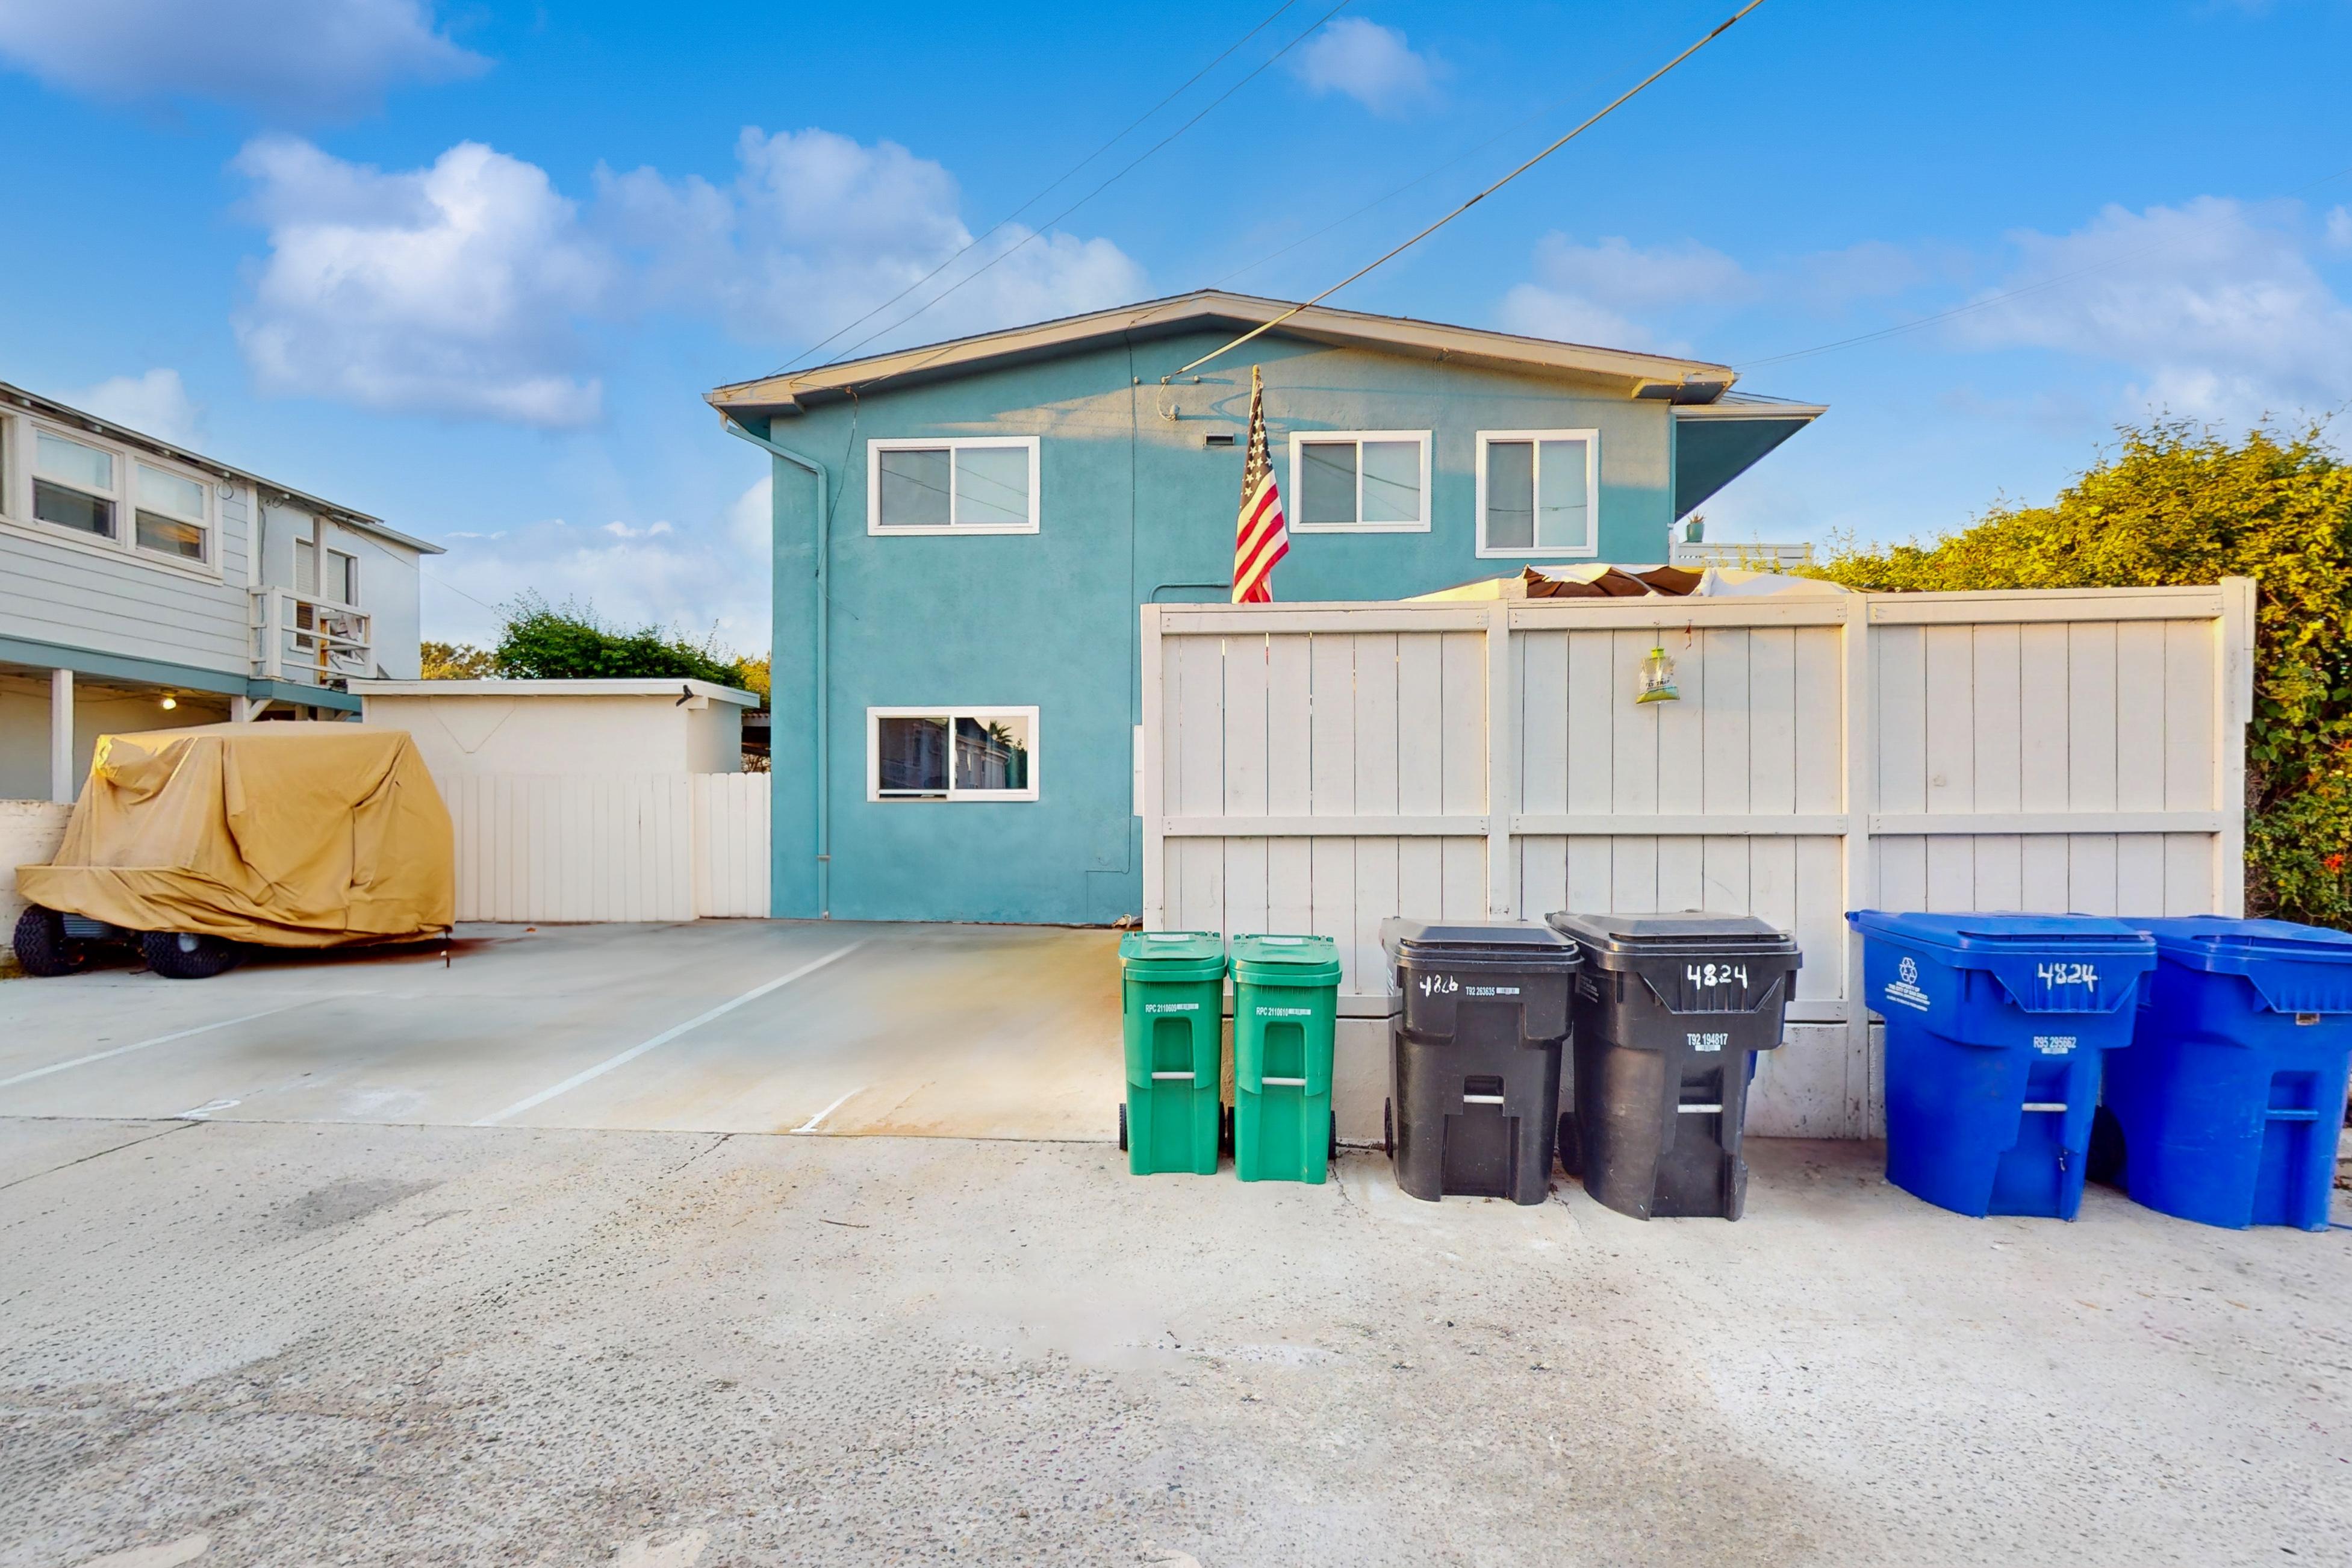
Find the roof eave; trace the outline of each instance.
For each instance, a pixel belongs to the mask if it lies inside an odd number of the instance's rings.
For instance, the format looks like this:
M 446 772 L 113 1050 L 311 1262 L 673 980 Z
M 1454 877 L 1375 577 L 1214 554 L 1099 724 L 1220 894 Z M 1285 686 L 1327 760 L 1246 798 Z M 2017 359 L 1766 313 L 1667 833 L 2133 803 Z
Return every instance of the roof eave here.
M 1218 321 L 1245 330 L 1281 320 L 1279 334 L 1307 341 L 1519 373 L 1548 374 L 1613 385 L 1627 395 L 1677 403 L 1712 402 L 1737 380 L 1731 367 L 1704 362 L 1538 339 L 1471 328 L 1316 307 L 1297 310 L 1286 301 L 1202 291 L 830 365 L 721 386 L 706 395 L 706 402 L 724 414 L 787 415 L 868 382 L 932 379 L 1066 353 L 1087 342 L 1122 335 L 1163 336 Z

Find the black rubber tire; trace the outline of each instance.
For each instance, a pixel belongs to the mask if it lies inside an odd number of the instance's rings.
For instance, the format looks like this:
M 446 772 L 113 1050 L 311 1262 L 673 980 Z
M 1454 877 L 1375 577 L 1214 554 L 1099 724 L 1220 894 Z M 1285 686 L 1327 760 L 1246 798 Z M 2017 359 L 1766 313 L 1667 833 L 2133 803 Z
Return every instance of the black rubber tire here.
M 28 974 L 37 977 L 58 977 L 77 972 L 87 964 L 88 955 L 86 946 L 67 937 L 61 913 L 37 905 L 26 906 L 15 928 L 12 942 L 16 961 Z
M 1384 1100 L 1382 1125 L 1382 1146 L 1384 1154 L 1393 1162 L 1395 1151 L 1394 1142 L 1392 1100 Z
M 211 936 L 169 931 L 142 933 L 140 940 L 142 952 L 148 968 L 157 974 L 174 979 L 209 979 L 236 966 L 244 955 L 238 943 Z
M 1329 1121 L 1327 1154 L 1327 1163 L 1336 1163 L 1339 1148 L 1339 1142 L 1337 1135 L 1336 1117 Z
M 1220 1150 L 1223 1154 L 1231 1155 L 1234 1152 L 1236 1144 L 1236 1110 L 1230 1105 L 1221 1109 L 1220 1137 Z
M 1122 1152 L 1127 1152 L 1129 1148 L 1128 1111 L 1126 1104 L 1122 1101 L 1118 1110 L 1118 1147 Z
M 1582 1157 L 1579 1131 L 1573 1113 L 1563 1112 L 1559 1117 L 1557 1131 L 1557 1150 L 1561 1169 L 1569 1177 L 1580 1179 L 1582 1174 Z

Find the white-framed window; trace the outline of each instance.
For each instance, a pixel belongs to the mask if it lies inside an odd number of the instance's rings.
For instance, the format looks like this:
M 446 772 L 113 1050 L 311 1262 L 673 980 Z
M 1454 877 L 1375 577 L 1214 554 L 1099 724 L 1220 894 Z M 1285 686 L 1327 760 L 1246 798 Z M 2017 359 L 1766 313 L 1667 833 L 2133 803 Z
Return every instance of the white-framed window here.
M 86 432 L 20 416 L 0 422 L 0 518 L 80 546 L 156 560 L 209 575 L 217 574 L 218 509 L 215 483 L 207 475 Z
M 870 535 L 922 535 L 1036 532 L 1039 516 L 1039 440 L 1034 437 L 873 439 L 868 442 L 867 508 Z
M 1290 485 L 1286 494 L 1286 526 L 1293 531 L 1427 531 L 1430 526 L 1431 432 L 1425 431 L 1297 432 L 1290 438 Z
M 1599 433 L 1592 429 L 1479 432 L 1477 446 L 1477 555 L 1484 557 L 1586 556 L 1597 555 Z
M 1038 797 L 1037 737 L 1039 710 L 1034 707 L 877 707 L 868 709 L 868 800 L 873 801 L 1035 801 Z

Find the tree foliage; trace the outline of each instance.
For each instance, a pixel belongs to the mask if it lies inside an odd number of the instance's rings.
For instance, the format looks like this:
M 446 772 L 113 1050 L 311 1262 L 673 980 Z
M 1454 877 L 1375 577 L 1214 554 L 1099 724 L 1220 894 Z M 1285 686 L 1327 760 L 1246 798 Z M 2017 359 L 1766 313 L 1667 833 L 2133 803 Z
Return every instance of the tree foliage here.
M 2248 910 L 2336 927 L 2352 923 L 2352 468 L 2313 430 L 2288 438 L 2263 426 L 2235 440 L 2181 422 L 2163 421 L 2123 432 L 2120 451 L 2042 507 L 1995 506 L 1975 526 L 1936 542 L 1868 550 L 1847 545 L 1811 573 L 1852 587 L 1883 592 L 2209 584 L 2226 575 L 2251 576 L 2258 584 L 2254 715 L 2248 731 Z
M 420 643 L 421 672 L 425 679 L 467 679 L 495 677 L 499 673 L 495 653 L 470 644 L 425 640 Z
M 768 658 L 738 659 L 719 647 L 715 636 L 699 642 L 651 625 L 630 631 L 604 623 L 590 605 L 569 601 L 558 607 L 528 592 L 509 606 L 496 648 L 428 641 L 421 645 L 424 679 L 698 679 L 767 694 Z

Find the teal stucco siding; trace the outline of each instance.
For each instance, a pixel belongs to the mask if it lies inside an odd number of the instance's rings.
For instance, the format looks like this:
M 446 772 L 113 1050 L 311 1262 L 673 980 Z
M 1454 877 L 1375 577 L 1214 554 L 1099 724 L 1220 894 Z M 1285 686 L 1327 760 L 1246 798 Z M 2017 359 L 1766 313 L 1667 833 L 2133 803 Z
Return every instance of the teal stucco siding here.
M 1515 571 L 1521 561 L 1475 554 L 1475 453 L 1478 431 L 1591 427 L 1600 432 L 1599 560 L 1663 561 L 1674 510 L 1674 433 L 1668 406 L 1549 375 L 1521 374 L 1268 336 L 1170 386 L 1160 379 L 1231 335 L 1204 332 L 1103 346 L 920 384 L 883 384 L 767 425 L 768 438 L 825 466 L 830 482 L 830 914 L 838 919 L 1098 923 L 1141 910 L 1140 827 L 1132 807 L 1131 731 L 1139 716 L 1138 605 L 1153 600 L 1222 599 L 1228 581 L 1253 362 L 1263 367 L 1270 441 L 1287 499 L 1289 433 L 1299 430 L 1428 430 L 1433 435 L 1428 532 L 1297 533 L 1273 580 L 1277 600 L 1386 599 Z M 814 758 L 816 489 L 810 476 L 777 459 L 774 476 L 774 913 L 818 914 Z M 867 532 L 866 443 L 874 438 L 1033 435 L 1040 439 L 1037 533 L 875 538 Z M 930 705 L 1035 706 L 1035 802 L 868 801 L 867 708 Z M 1233 446 L 1205 447 L 1211 434 L 1234 435 Z

